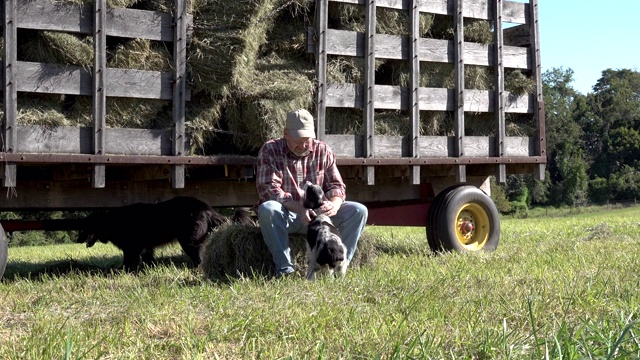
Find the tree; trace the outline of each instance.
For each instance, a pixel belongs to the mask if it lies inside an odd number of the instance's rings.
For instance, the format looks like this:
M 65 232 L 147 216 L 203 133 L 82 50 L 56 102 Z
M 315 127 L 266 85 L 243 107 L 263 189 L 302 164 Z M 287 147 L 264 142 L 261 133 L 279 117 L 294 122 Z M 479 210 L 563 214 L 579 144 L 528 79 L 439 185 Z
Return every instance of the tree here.
M 627 69 L 617 70 L 607 69 L 602 72 L 602 76 L 593 87 L 593 93 L 587 95 L 585 100 L 576 104 L 576 118 L 582 129 L 582 138 L 588 161 L 590 162 L 589 173 L 592 188 L 588 192 L 593 195 L 593 201 L 599 201 L 617 199 L 622 200 L 636 197 L 640 188 L 640 160 L 640 73 Z M 607 180 L 608 184 L 603 184 L 603 179 Z
M 543 73 L 543 93 L 544 97 L 547 146 L 547 167 L 549 175 L 547 182 L 549 193 L 549 204 L 554 205 L 576 205 L 584 203 L 587 198 L 587 171 L 588 165 L 584 158 L 582 139 L 582 128 L 575 120 L 576 102 L 581 101 L 585 98 L 569 85 L 573 80 L 573 69 L 554 68 Z
M 636 142 L 635 138 L 640 130 L 640 73 L 626 69 L 620 70 L 608 69 L 602 72 L 602 76 L 593 88 L 593 95 L 587 99 L 588 117 L 580 118 L 586 141 L 592 145 L 586 148 L 591 152 L 590 157 L 593 161 L 590 175 L 607 178 L 612 174 L 621 170 L 633 154 L 629 152 L 629 146 L 633 146 Z

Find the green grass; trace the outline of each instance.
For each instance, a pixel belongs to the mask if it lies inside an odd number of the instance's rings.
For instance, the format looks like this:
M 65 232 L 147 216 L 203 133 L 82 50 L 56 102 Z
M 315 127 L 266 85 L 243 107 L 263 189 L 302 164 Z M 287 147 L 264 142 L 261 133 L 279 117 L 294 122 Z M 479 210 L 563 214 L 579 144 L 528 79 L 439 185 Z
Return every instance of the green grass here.
M 433 256 L 427 249 L 424 228 L 367 227 L 367 236 L 381 251 L 373 263 L 349 270 L 343 279 L 310 282 L 298 277 L 276 280 L 254 277 L 215 282 L 205 280 L 199 272 L 185 267 L 178 248 L 167 248 L 161 265 L 133 275 L 112 270 L 120 260 L 118 251 L 110 245 L 97 244 L 89 249 L 74 244 L 31 247 L 10 247 L 7 272 L 0 286 L 0 359 L 306 359 L 620 359 L 640 357 L 638 313 L 640 309 L 640 234 L 640 207 L 550 217 L 502 220 L 500 245 L 494 253 L 450 253 Z

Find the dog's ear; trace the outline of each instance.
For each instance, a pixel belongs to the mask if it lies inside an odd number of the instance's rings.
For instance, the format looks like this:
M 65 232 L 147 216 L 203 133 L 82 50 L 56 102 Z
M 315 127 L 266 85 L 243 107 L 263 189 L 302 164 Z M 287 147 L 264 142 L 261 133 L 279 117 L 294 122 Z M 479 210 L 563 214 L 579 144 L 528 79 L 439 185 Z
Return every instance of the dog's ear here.
M 310 185 L 312 185 L 312 183 L 311 182 L 307 180 L 301 187 L 302 192 L 305 193 Z

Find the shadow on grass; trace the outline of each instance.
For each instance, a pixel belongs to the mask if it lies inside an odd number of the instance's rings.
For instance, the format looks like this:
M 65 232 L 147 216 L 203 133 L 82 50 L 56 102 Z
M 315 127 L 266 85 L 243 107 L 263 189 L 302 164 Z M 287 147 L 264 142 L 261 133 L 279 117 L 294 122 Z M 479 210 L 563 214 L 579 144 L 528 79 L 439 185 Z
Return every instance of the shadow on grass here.
M 37 262 L 9 259 L 4 276 L 0 281 L 7 283 L 15 282 L 26 279 L 33 281 L 44 281 L 54 277 L 76 274 L 83 276 L 89 275 L 105 277 L 118 276 L 127 272 L 122 266 L 122 255 L 115 255 L 109 256 L 102 255 L 79 260 L 71 258 Z M 359 245 L 353 265 L 357 267 L 370 265 L 375 262 L 376 257 L 383 254 L 393 256 L 430 255 L 435 255 L 429 248 L 427 244 L 420 241 L 410 242 L 388 242 L 381 236 L 364 236 Z M 219 272 L 204 271 L 204 275 L 200 272 L 206 268 L 195 268 L 188 257 L 183 254 L 168 255 L 156 256 L 155 262 L 150 265 L 141 265 L 134 273 L 145 271 L 146 267 L 164 266 L 190 270 L 197 273 L 197 277 L 202 277 L 215 284 L 226 284 L 239 277 L 236 271 L 228 264 L 224 264 L 226 260 L 218 259 L 222 268 Z M 244 272 L 242 276 L 267 279 L 273 278 L 271 256 L 265 248 L 262 262 L 252 264 L 252 270 Z M 297 261 L 306 261 L 306 252 L 301 248 L 301 258 Z M 251 251 L 247 251 L 247 255 L 250 259 Z
M 122 267 L 122 256 L 115 255 L 107 257 L 96 257 L 81 261 L 73 259 L 55 260 L 36 263 L 25 261 L 8 261 L 2 282 L 14 282 L 24 279 L 28 279 L 32 281 L 40 281 L 57 276 L 63 276 L 71 274 L 94 275 L 108 277 L 128 272 Z M 147 265 L 141 265 L 136 271 L 130 271 L 130 273 L 135 273 L 143 271 L 148 267 L 163 266 L 173 266 L 177 268 L 190 268 L 195 270 L 190 260 L 185 255 L 177 255 L 173 256 L 158 257 L 153 264 Z

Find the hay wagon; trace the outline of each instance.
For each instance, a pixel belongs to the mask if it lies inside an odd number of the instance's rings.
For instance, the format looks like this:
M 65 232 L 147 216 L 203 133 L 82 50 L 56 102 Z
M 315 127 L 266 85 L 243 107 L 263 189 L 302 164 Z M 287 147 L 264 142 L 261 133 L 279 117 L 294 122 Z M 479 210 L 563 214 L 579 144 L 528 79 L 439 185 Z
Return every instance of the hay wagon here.
M 316 113 L 318 137 L 333 147 L 351 199 L 365 203 L 370 210 L 369 225 L 425 226 L 428 245 L 435 250 L 479 251 L 496 249 L 500 236 L 498 212 L 489 195 L 489 176 L 503 183 L 509 174 L 530 173 L 543 180 L 546 161 L 537 13 L 537 0 L 522 2 L 495 0 L 343 0 L 238 2 L 233 19 L 246 24 L 225 23 L 225 8 L 212 8 L 223 2 L 209 1 L 199 9 L 188 8 L 186 1 L 176 0 L 174 8 L 113 8 L 103 0 L 83 4 L 34 0 L 6 0 L 3 9 L 3 112 L 0 175 L 5 194 L 0 202 L 0 211 L 53 211 L 102 209 L 140 202 L 155 203 L 179 195 L 195 196 L 217 207 L 253 206 L 258 200 L 254 183 L 256 151 L 235 152 L 234 136 L 256 135 L 261 141 L 282 131 L 276 126 L 246 125 L 214 139 L 213 151 L 194 150 L 193 112 L 209 101 L 218 120 L 238 114 L 243 120 L 272 118 L 296 105 L 305 106 Z M 280 52 L 278 65 L 283 75 L 302 69 L 291 82 L 305 75 L 312 91 L 293 94 L 277 80 L 263 81 L 277 70 L 259 72 L 265 50 L 254 50 L 241 34 L 265 32 L 255 48 L 268 47 L 276 29 L 293 26 L 303 36 L 288 36 L 286 42 L 303 41 Z M 134 39 L 139 44 L 159 44 L 166 52 L 164 69 L 114 63 L 114 52 Z M 7 232 L 29 230 L 73 230 L 77 222 L 64 220 L 2 221 L 0 229 L 0 278 L 7 262 Z M 30 46 L 61 34 L 78 42 L 72 49 L 85 49 L 89 55 L 69 64 L 70 49 L 51 62 L 38 52 L 28 51 Z M 208 70 L 224 70 L 211 78 L 229 77 L 219 86 L 198 85 L 194 61 L 209 59 Z M 134 116 L 168 120 L 169 126 L 117 124 L 121 118 Z M 224 34 L 228 47 L 218 51 L 202 34 Z M 306 54 L 307 67 L 294 66 L 286 56 L 300 50 Z M 256 86 L 260 81 L 270 83 L 260 90 L 222 93 L 230 88 Z M 299 12 L 307 14 L 300 21 L 285 18 Z M 161 105 L 153 115 L 145 101 Z M 289 93 L 289 99 L 273 98 L 277 92 Z M 41 114 L 36 121 L 28 120 L 27 113 Z M 238 71 L 241 62 L 254 72 Z M 205 18 L 212 13 L 222 25 Z M 477 28 L 486 29 L 483 35 L 473 35 Z M 252 15 L 249 6 L 263 7 Z M 129 105 L 133 111 L 117 112 Z

